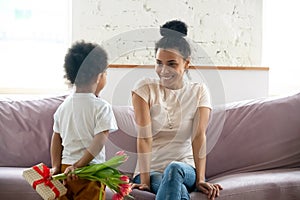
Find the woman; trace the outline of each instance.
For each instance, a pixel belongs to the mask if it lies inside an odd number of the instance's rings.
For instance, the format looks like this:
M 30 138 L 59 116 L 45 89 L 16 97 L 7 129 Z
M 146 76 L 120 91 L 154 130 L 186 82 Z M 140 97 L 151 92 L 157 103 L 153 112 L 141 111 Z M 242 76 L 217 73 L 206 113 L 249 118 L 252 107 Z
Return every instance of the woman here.
M 218 184 L 213 184 L 205 181 L 206 150 L 206 130 L 210 114 L 211 106 L 208 90 L 204 84 L 187 82 L 183 78 L 189 67 L 191 53 L 191 49 L 188 43 L 184 38 L 187 34 L 187 28 L 186 24 L 180 21 L 174 20 L 168 22 L 162 26 L 160 32 L 163 37 L 155 45 L 156 61 L 155 70 L 160 79 L 153 79 L 147 78 L 140 81 L 132 91 L 132 98 L 138 130 L 137 148 L 139 153 L 138 160 L 140 174 L 135 177 L 133 187 L 142 190 L 147 190 L 156 194 L 156 199 L 190 199 L 189 192 L 193 191 L 197 189 L 208 195 L 209 200 L 219 196 L 219 191 L 223 188 Z

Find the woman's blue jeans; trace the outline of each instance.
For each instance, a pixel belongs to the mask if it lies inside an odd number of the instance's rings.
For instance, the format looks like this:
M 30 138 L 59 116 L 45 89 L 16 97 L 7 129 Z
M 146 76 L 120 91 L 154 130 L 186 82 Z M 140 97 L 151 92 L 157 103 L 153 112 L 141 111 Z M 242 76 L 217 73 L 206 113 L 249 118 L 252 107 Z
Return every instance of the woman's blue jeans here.
M 187 164 L 181 162 L 177 162 L 173 161 L 165 169 L 164 173 L 156 172 L 150 172 L 150 188 L 152 192 L 156 194 L 156 200 L 189 200 L 190 198 L 189 192 L 194 191 L 196 187 L 195 183 L 196 181 L 196 173 L 195 168 Z M 140 183 L 140 177 L 138 174 L 133 180 L 134 183 Z

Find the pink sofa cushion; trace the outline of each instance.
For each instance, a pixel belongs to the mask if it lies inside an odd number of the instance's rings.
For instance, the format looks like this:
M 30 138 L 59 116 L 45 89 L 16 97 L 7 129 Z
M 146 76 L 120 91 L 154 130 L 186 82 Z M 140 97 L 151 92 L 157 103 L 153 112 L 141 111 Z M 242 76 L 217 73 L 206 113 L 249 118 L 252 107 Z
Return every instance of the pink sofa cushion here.
M 287 168 L 300 167 L 300 93 L 292 96 L 276 99 L 264 99 L 248 101 L 230 104 L 226 106 L 226 116 L 223 128 L 221 134 L 216 143 L 212 148 L 207 157 L 207 169 L 206 174 L 208 178 L 241 172 L 248 172 L 280 168 Z M 214 127 L 222 120 L 214 120 L 207 132 L 208 144 L 214 144 L 209 140 L 212 138 Z M 216 111 L 214 119 L 219 119 Z
M 121 151 L 125 151 L 129 157 L 127 161 L 121 165 L 119 169 L 131 177 L 134 173 L 136 167 L 137 157 L 137 139 L 136 137 L 137 133 L 135 128 L 134 113 L 132 106 L 113 106 L 113 110 L 118 126 L 119 130 L 109 134 L 109 138 L 105 145 L 107 159 L 115 155 L 116 152 Z
M 29 167 L 42 162 L 50 166 L 50 142 L 53 131 L 52 132 L 53 120 L 53 115 L 59 105 L 63 102 L 64 96 L 48 98 L 41 99 L 19 101 L 3 100 L 0 101 L 0 134 L 1 138 L 0 143 L 0 153 L 1 157 L 0 162 L 0 166 L 19 167 Z

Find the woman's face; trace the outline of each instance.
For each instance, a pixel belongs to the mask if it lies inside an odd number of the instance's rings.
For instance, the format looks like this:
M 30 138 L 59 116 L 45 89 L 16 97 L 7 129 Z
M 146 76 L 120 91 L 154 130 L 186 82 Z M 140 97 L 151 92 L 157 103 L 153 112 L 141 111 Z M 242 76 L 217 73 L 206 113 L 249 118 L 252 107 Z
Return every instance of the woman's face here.
M 160 79 L 161 84 L 165 87 L 171 89 L 177 89 L 182 88 L 183 84 L 183 76 L 185 71 L 188 67 L 189 61 L 183 58 L 180 53 L 176 50 L 172 49 L 158 49 L 156 55 L 156 62 L 155 69 Z

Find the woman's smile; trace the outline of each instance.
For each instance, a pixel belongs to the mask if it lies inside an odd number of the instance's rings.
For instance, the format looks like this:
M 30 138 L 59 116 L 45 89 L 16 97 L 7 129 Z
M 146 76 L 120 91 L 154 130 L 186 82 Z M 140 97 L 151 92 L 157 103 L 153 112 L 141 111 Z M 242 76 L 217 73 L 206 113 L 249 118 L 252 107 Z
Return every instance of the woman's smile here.
M 178 89 L 182 87 L 183 81 L 183 75 L 185 70 L 185 66 L 186 62 L 182 57 L 176 50 L 170 49 L 158 49 L 156 56 L 156 71 L 160 79 L 162 85 L 170 89 Z
M 162 75 L 159 77 L 163 80 L 167 80 L 167 81 L 172 79 L 176 76 L 174 75 L 173 75 L 165 76 L 167 75 Z

